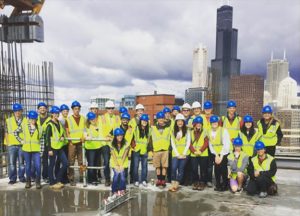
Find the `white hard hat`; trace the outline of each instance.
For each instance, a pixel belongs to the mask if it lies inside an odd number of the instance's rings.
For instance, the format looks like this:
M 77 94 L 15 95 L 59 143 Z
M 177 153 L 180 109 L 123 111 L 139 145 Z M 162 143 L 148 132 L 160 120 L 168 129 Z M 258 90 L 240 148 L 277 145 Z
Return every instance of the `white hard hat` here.
M 175 120 L 175 121 L 178 120 L 185 120 L 184 116 L 182 116 L 184 115 L 180 113 L 176 115 Z
M 191 108 L 190 104 L 186 103 L 184 105 L 183 103 L 182 109 L 191 109 Z
M 145 109 L 143 105 L 141 104 L 137 104 L 135 108 L 135 110 L 141 109 Z
M 107 102 L 106 100 L 105 107 L 106 108 L 115 108 L 114 102 L 110 100 L 108 100 Z
M 201 108 L 201 104 L 197 101 L 194 101 L 192 105 L 192 109 L 197 108 Z
M 95 102 L 94 102 L 90 104 L 90 108 L 99 108 L 98 104 Z

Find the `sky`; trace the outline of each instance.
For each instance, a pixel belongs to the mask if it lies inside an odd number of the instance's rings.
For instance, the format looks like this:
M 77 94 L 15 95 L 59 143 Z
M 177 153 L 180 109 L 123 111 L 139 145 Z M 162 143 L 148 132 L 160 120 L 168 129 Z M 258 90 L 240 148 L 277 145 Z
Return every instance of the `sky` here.
M 216 27 L 216 10 L 226 1 L 218 0 L 127 0 L 47 0 L 41 12 L 45 27 L 45 42 L 24 45 L 24 56 L 25 60 L 36 63 L 40 63 L 45 60 L 54 62 L 55 100 L 57 105 L 64 103 L 70 104 L 75 99 L 88 106 L 91 96 L 98 96 L 119 99 L 125 94 L 151 93 L 156 90 L 160 93 L 172 93 L 179 97 L 184 97 L 184 90 L 191 87 L 192 71 L 192 51 L 201 42 L 208 50 L 208 66 L 215 55 Z M 229 4 L 233 6 L 233 27 L 238 29 L 238 56 L 241 60 L 241 73 L 266 75 L 266 64 L 269 60 L 272 50 L 275 58 L 283 58 L 283 51 L 286 50 L 286 55 L 290 65 L 290 75 L 300 83 L 300 0 L 250 0 L 231 0 Z

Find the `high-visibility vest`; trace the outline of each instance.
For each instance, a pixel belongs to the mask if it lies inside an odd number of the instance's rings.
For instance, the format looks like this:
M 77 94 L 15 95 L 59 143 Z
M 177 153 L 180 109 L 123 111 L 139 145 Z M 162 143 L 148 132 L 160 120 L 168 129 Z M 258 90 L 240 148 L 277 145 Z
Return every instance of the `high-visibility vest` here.
M 133 117 L 129 122 L 128 124 L 131 128 L 135 130 L 136 126 L 137 128 L 138 122 L 138 121 L 136 117 Z
M 191 137 L 191 144 L 195 149 L 199 150 L 204 145 L 204 141 L 207 136 L 207 134 L 206 130 L 203 130 L 198 140 L 196 142 L 195 139 L 194 130 L 192 130 L 190 131 Z M 199 156 L 202 157 L 207 157 L 208 155 L 208 148 L 206 148 L 203 153 Z M 192 151 L 190 155 L 192 157 L 197 157 L 197 155 L 195 155 Z
M 243 161 L 245 157 L 248 157 L 248 155 L 242 151 L 241 151 L 239 156 L 238 159 L 237 164 L 237 168 L 241 168 L 242 166 Z M 231 152 L 228 156 L 228 160 L 234 161 L 235 160 L 235 156 L 233 152 Z M 235 173 L 231 172 L 231 178 L 236 179 L 237 177 L 237 173 Z M 244 174 L 247 174 L 247 169 L 246 167 L 243 171 Z
M 261 121 L 258 121 L 257 126 L 258 124 L 258 130 L 261 136 L 259 140 L 263 142 L 265 145 L 266 146 L 274 146 L 276 145 L 278 140 L 277 135 L 277 130 L 280 126 L 277 120 L 276 123 L 277 124 L 271 124 L 269 128 L 267 130 L 265 134 L 263 133 L 263 129 Z
M 112 114 L 114 115 L 108 115 L 110 114 L 106 113 L 105 114 L 101 116 L 101 122 L 103 130 L 103 135 L 104 137 L 111 136 L 111 131 L 112 131 L 120 126 L 121 123 L 120 118 L 119 116 Z M 103 142 L 103 146 L 110 145 L 110 142 L 106 141 L 108 142 Z
M 213 138 L 211 135 L 212 128 L 209 132 L 209 140 L 213 148 L 216 153 L 216 154 L 220 154 L 222 150 L 223 146 L 223 140 L 222 138 L 223 134 L 223 130 L 225 130 L 221 127 L 218 127 L 216 133 L 215 137 Z
M 210 118 L 207 119 L 205 114 L 201 114 L 201 116 L 203 119 L 203 128 L 208 131 L 209 130 L 211 129 Z
M 51 126 L 52 133 L 51 140 L 51 148 L 57 150 L 61 149 L 64 145 L 64 141 L 65 140 L 61 141 L 61 137 L 65 136 L 65 132 L 60 122 L 58 121 L 59 126 L 60 124 L 60 131 L 58 131 L 58 130 L 54 124 L 55 123 L 50 122 L 47 124 Z
M 274 159 L 271 155 L 267 154 L 266 157 L 266 159 L 260 164 L 259 165 L 259 160 L 258 155 L 252 158 L 251 160 L 253 164 L 254 170 L 255 171 L 269 171 L 270 169 L 271 164 Z M 272 178 L 273 182 L 275 182 L 276 178 L 275 176 L 270 177 Z
M 7 146 L 14 145 L 21 145 L 21 144 L 16 138 L 14 134 L 14 131 L 18 129 L 18 126 L 16 120 L 14 116 L 10 117 L 11 118 L 6 119 L 6 123 L 8 132 L 8 144 L 5 139 L 5 144 L 9 145 Z M 23 117 L 21 125 L 27 123 L 27 119 Z M 19 136 L 22 140 L 24 138 L 23 133 L 20 133 Z
M 145 135 L 142 139 L 140 136 L 140 132 L 138 127 L 137 126 L 134 132 L 134 138 L 136 146 L 135 147 L 133 150 L 135 152 L 141 151 L 140 152 L 140 154 L 143 155 L 147 153 L 147 148 L 149 141 L 150 136 L 151 134 L 149 130 L 148 139 Z
M 186 145 L 187 139 L 187 134 L 185 136 L 181 137 L 181 139 L 180 140 L 176 139 L 173 133 L 172 134 L 172 138 L 175 145 L 175 147 L 176 149 L 179 154 L 179 155 L 183 155 Z M 176 154 L 174 149 L 172 149 L 172 157 L 176 157 Z M 191 154 L 190 153 L 189 149 L 186 154 L 187 155 Z M 190 131 L 185 132 L 188 133 Z
M 163 150 L 167 151 L 168 150 L 170 145 L 171 129 L 170 127 L 167 127 L 163 129 L 162 133 L 160 133 L 156 126 L 152 126 L 151 128 L 152 128 L 151 134 L 153 146 L 153 150 L 154 152 L 158 151 Z
M 111 149 L 110 166 L 111 168 L 115 168 L 117 165 L 117 164 L 124 167 L 122 168 L 128 168 L 128 153 L 126 156 L 125 153 L 126 151 L 129 147 L 127 143 L 126 143 L 119 151 L 111 145 Z M 116 163 L 113 153 L 116 157 L 117 162 Z M 124 164 L 123 162 L 124 159 Z
M 199 115 L 195 116 L 197 115 L 193 115 L 189 118 L 188 122 L 188 126 L 187 124 L 188 128 L 193 128 L 193 121 L 197 116 L 201 116 L 201 114 Z
M 90 127 L 86 129 L 88 137 L 89 137 L 93 139 L 98 139 L 103 138 L 102 131 L 102 129 L 98 127 L 93 126 L 95 125 L 90 125 Z M 102 141 L 90 140 L 86 140 L 84 146 L 86 149 L 91 150 L 100 149 L 101 147 L 103 142 Z
M 26 123 L 24 124 L 22 124 L 22 129 L 24 137 L 23 142 L 24 140 L 24 143 L 22 147 L 22 150 L 26 152 L 40 152 L 41 148 L 40 147 L 40 139 L 42 135 L 42 131 L 43 129 L 39 126 L 37 127 L 32 135 L 30 133 L 30 129 L 29 131 L 28 124 Z
M 232 140 L 238 137 L 239 136 L 240 128 L 241 117 L 237 116 L 236 116 L 231 124 L 226 116 L 222 116 L 223 128 L 227 129 L 229 134 L 231 143 L 230 146 L 230 151 L 234 150 L 233 149 L 233 147 Z
M 73 115 L 67 118 L 69 132 L 70 138 L 82 138 L 84 134 L 85 126 L 85 119 L 81 114 L 80 117 L 79 125 L 77 125 L 77 124 L 73 116 Z M 72 141 L 72 144 L 77 144 L 81 142 L 82 141 Z
M 249 140 L 248 140 L 246 135 L 244 133 L 240 132 L 240 135 L 239 135 L 243 142 L 242 148 L 243 152 L 244 152 L 250 157 L 252 157 L 254 153 L 254 147 L 255 143 L 259 138 L 259 133 L 260 132 L 256 131 L 255 132 L 251 139 Z
M 45 121 L 44 120 L 43 124 L 41 124 L 41 120 L 39 115 L 37 121 L 38 126 L 42 128 L 42 133 L 45 133 L 48 122 L 51 120 L 51 117 L 47 117 Z

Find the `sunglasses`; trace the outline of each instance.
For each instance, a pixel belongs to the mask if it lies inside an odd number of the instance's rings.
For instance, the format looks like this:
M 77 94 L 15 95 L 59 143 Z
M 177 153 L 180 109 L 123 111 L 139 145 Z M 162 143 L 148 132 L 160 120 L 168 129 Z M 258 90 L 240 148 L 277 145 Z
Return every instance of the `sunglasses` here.
M 110 108 L 112 107 L 108 108 L 105 109 L 112 110 L 115 108 Z
M 190 111 L 191 110 L 185 109 L 181 111 L 186 112 Z

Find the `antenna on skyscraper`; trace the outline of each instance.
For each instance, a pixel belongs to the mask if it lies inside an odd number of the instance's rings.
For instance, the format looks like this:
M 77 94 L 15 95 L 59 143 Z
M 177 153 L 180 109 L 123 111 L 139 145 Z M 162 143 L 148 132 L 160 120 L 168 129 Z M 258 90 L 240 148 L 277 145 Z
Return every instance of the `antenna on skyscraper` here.
M 284 49 L 283 61 L 284 60 L 286 60 L 286 50 Z
M 271 60 L 273 60 L 273 51 L 272 49 L 271 56 Z

